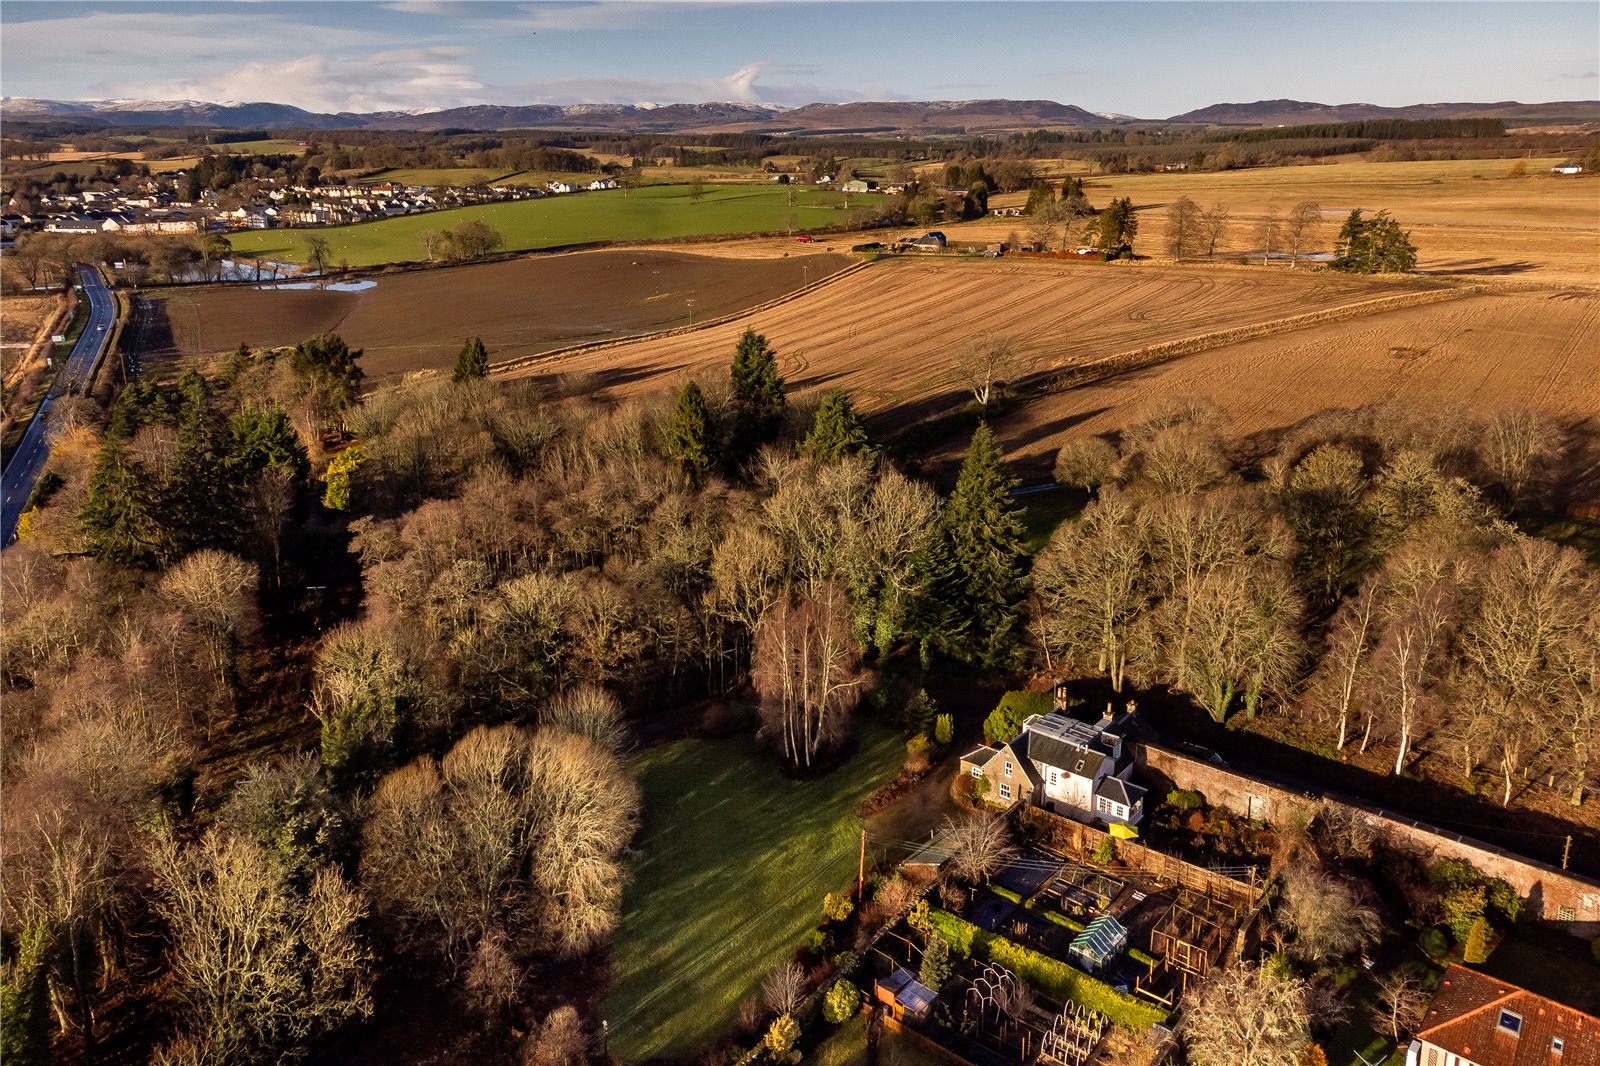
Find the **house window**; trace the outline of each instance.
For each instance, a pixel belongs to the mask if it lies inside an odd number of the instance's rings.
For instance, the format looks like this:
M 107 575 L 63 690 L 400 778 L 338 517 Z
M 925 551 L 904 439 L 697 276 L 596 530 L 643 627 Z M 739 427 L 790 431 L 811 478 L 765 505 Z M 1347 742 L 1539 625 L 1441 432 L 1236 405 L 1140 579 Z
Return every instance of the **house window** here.
M 1557 917 L 1558 921 L 1570 922 L 1576 920 L 1576 911 L 1571 906 L 1562 906 L 1558 908 Z
M 1013 773 L 1013 763 L 1008 760 L 1004 764 L 1004 772 L 1006 776 L 1011 776 Z
M 976 765 L 971 768 L 971 776 L 975 778 L 981 778 L 982 774 L 982 768 Z
M 1010 783 L 1001 783 L 999 786 L 999 793 L 1001 798 L 1008 800 L 1012 798 Z
M 1559 1037 L 1552 1037 L 1550 1050 L 1552 1055 L 1561 1056 L 1564 1052 L 1564 1040 Z
M 1050 782 L 1053 786 L 1059 783 L 1060 774 L 1058 770 L 1052 769 L 1050 773 Z
M 1519 1036 L 1523 1020 L 1522 1016 L 1509 1010 L 1501 1010 L 1499 1014 L 1498 1029 L 1513 1036 Z

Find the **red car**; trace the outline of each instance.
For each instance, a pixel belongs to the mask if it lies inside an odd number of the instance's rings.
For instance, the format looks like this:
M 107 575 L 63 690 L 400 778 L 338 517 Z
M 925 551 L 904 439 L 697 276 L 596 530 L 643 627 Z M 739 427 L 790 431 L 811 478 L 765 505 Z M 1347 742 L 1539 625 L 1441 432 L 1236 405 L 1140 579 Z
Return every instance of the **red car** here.
M 796 241 L 803 243 L 810 243 L 815 239 L 809 235 L 796 236 Z

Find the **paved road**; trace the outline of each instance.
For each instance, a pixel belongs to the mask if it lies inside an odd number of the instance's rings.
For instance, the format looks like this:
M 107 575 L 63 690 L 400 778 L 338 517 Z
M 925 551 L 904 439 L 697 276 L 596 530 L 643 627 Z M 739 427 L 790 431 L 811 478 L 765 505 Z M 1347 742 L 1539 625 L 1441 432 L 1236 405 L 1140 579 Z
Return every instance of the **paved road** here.
M 49 458 L 50 443 L 47 437 L 48 414 L 52 405 L 70 390 L 80 391 L 89 385 L 89 375 L 100 352 L 109 339 L 115 317 L 114 300 L 97 271 L 79 264 L 78 270 L 90 307 L 88 320 L 81 335 L 4 470 L 0 483 L 3 499 L 0 503 L 0 546 L 11 543 L 18 520 L 38 478 Z

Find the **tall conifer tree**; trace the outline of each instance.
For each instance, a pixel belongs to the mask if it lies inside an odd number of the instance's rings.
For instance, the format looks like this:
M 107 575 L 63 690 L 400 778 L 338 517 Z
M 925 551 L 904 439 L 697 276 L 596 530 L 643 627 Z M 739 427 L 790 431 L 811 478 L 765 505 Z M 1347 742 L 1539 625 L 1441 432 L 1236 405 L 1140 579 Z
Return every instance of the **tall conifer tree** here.
M 713 463 L 710 441 L 709 420 L 703 394 L 697 383 L 690 381 L 683 388 L 679 396 L 668 432 L 667 449 L 669 457 L 679 463 L 697 486 L 702 484 Z
M 732 461 L 741 462 L 777 434 L 785 407 L 783 383 L 776 364 L 775 354 L 765 337 L 747 329 L 740 339 L 731 368 L 732 402 L 734 421 L 732 440 Z

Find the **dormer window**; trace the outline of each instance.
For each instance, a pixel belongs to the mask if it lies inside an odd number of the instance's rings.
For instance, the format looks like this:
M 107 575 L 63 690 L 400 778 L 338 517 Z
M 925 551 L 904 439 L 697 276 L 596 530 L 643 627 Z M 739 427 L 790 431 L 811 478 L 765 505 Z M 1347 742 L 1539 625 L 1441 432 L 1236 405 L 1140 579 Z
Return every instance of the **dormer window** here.
M 1550 1051 L 1553 1056 L 1561 1056 L 1564 1052 L 1564 1040 L 1559 1037 L 1552 1037 Z
M 1498 1019 L 1498 1030 L 1514 1037 L 1519 1036 L 1523 1021 L 1522 1016 L 1510 1010 L 1501 1010 Z

